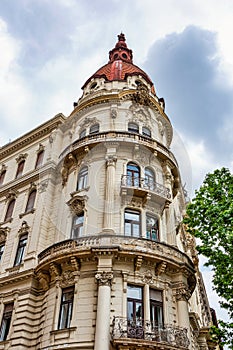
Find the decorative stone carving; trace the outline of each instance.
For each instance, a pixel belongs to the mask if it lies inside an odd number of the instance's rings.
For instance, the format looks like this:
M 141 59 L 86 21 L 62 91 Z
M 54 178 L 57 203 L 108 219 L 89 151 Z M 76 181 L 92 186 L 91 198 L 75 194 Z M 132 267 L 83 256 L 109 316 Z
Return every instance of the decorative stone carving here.
M 117 157 L 114 155 L 109 155 L 105 157 L 106 161 L 106 165 L 107 167 L 110 166 L 114 166 L 116 165 Z
M 117 115 L 117 110 L 115 109 L 111 109 L 111 117 L 112 119 L 116 119 Z
M 37 278 L 43 290 L 46 291 L 49 289 L 49 275 L 40 271 L 37 274 Z
M 58 265 L 53 263 L 51 263 L 50 266 L 49 270 L 51 277 L 52 281 L 54 279 L 57 279 L 60 275 L 60 269 Z
M 143 259 L 141 255 L 139 255 L 135 258 L 134 262 L 134 266 L 135 272 L 139 271 L 142 265 L 142 263 Z
M 2 163 L 0 171 L 0 175 L 3 171 L 6 171 L 7 167 L 4 163 Z
M 112 281 L 113 277 L 113 273 L 111 272 L 101 271 L 103 272 L 97 272 L 95 276 L 96 279 L 100 286 L 101 285 L 106 285 L 111 286 Z
M 176 287 L 175 292 L 175 296 L 177 301 L 182 301 L 180 300 L 188 301 L 190 299 L 191 295 L 191 294 L 188 287 L 183 283 L 181 281 Z
M 18 230 L 19 234 L 27 233 L 29 231 L 29 227 L 26 221 L 23 221 L 20 229 Z
M 13 199 L 17 199 L 16 198 L 18 194 L 18 192 L 17 191 L 12 189 L 12 190 L 9 191 L 6 197 L 6 198 L 8 201 Z
M 37 153 L 39 153 L 45 149 L 45 147 L 40 143 L 38 148 Z
M 142 277 L 142 281 L 147 284 L 152 284 L 153 282 L 153 275 L 151 271 L 152 270 L 147 270 Z
M 9 227 L 0 227 L 0 244 L 4 243 L 6 241 L 7 235 L 10 230 Z
M 70 195 L 73 197 L 67 202 L 67 203 L 71 209 L 73 213 L 77 215 L 81 213 L 84 210 L 86 201 L 88 197 L 86 196 L 82 196 L 78 195 L 75 193 L 74 193 Z
M 156 265 L 155 270 L 155 274 L 159 276 L 160 275 L 165 272 L 167 265 L 168 264 L 164 261 Z
M 148 89 L 143 85 L 139 85 L 141 86 L 138 86 L 136 93 L 135 92 L 132 96 L 132 101 L 136 103 L 137 104 L 141 105 L 150 106 L 151 102 L 150 103 L 150 98 L 148 93 Z
M 62 272 L 60 279 L 60 284 L 62 288 L 69 286 L 74 284 L 75 280 L 74 282 L 74 276 L 75 278 L 74 272 L 70 270 L 66 270 Z
M 39 183 L 38 189 L 39 193 L 41 193 L 45 192 L 48 186 L 49 181 L 47 179 L 42 181 Z
M 80 130 L 84 128 L 88 127 L 92 124 L 94 124 L 98 122 L 97 118 L 92 118 L 86 117 L 80 125 L 79 124 Z
M 161 120 L 158 120 L 158 128 L 159 132 L 161 135 L 162 137 L 164 135 L 165 129 L 165 128 Z
M 27 153 L 23 153 L 25 154 L 21 153 L 16 159 L 17 163 L 20 163 L 21 161 L 26 159 L 28 155 Z

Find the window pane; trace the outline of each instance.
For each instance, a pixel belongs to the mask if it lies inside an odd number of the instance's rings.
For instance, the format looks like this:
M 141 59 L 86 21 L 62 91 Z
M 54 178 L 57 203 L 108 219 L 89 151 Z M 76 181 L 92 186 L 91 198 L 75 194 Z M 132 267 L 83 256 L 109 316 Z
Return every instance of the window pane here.
M 2 319 L 0 333 L 0 340 L 3 341 L 7 339 L 7 336 L 9 332 L 11 320 L 13 308 L 13 303 L 10 303 L 5 305 Z
M 99 131 L 99 124 L 94 124 L 96 125 L 91 126 L 89 132 L 91 134 L 100 132 Z
M 18 166 L 16 174 L 16 178 L 20 177 L 22 175 L 25 162 L 25 160 L 21 161 L 18 165 Z
M 78 137 L 82 138 L 86 136 L 86 129 L 85 129 L 80 132 L 80 136 Z
M 69 328 L 72 316 L 73 301 L 74 293 L 74 289 L 72 286 L 71 288 L 67 288 L 63 290 L 62 295 L 61 302 L 59 319 L 58 328 L 59 329 Z
M 130 286 L 130 284 L 127 288 L 127 297 L 130 298 L 141 300 L 142 298 L 142 288 L 140 287 L 134 286 Z
M 5 244 L 1 244 L 0 247 L 0 261 L 1 261 L 4 250 L 5 246 Z
M 7 211 L 5 217 L 5 221 L 11 218 L 13 213 L 15 203 L 15 199 L 13 199 L 13 201 L 12 199 L 8 205 Z
M 6 170 L 2 171 L 2 173 L 0 175 L 0 185 L 2 185 L 3 184 L 6 172 Z
M 134 237 L 139 237 L 140 235 L 140 228 L 138 224 L 133 224 L 133 232 L 132 233 Z
M 84 213 L 81 213 L 81 214 L 74 217 L 73 222 L 72 230 L 71 235 L 72 237 L 70 238 L 77 238 L 83 236 L 83 229 L 84 217 Z
M 36 190 L 33 190 L 30 194 L 28 198 L 28 200 L 26 208 L 26 212 L 31 210 L 35 207 L 34 206 L 36 195 Z
M 37 154 L 37 158 L 35 168 L 37 168 L 41 166 L 43 162 L 44 152 L 45 151 L 41 151 Z
M 79 190 L 87 187 L 87 181 L 88 173 L 88 169 L 89 168 L 85 167 L 81 169 L 78 176 L 78 183 L 77 190 Z
M 146 128 L 148 127 L 143 127 L 142 129 L 142 133 L 144 136 L 151 137 L 151 133 L 150 129 Z
M 20 265 L 23 260 L 26 246 L 27 242 L 27 235 L 25 235 L 20 238 L 17 250 L 15 259 L 14 266 L 16 266 Z
M 139 126 L 135 123 L 129 123 L 128 126 L 128 130 L 129 132 L 133 132 L 138 133 L 139 131 Z

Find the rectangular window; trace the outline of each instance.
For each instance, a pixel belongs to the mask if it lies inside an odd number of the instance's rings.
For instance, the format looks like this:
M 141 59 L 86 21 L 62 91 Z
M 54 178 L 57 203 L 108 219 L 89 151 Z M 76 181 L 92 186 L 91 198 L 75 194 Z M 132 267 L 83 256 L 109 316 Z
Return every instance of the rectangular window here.
M 125 212 L 124 225 L 125 223 L 125 235 L 127 236 L 140 237 L 141 232 L 140 227 L 140 212 L 136 211 L 137 210 L 126 209 Z
M 84 217 L 84 213 L 79 214 L 81 215 L 76 215 L 73 220 L 72 230 L 71 234 L 71 238 L 75 239 L 83 236 L 83 231 Z
M 5 244 L 6 243 L 2 243 L 1 245 L 0 243 L 0 261 L 1 263 L 3 252 L 4 252 Z
M 23 260 L 25 252 L 27 242 L 27 238 L 29 236 L 26 234 L 22 236 L 21 236 L 19 240 L 18 246 L 15 259 L 14 266 L 17 266 L 21 264 Z
M 162 291 L 154 290 L 155 289 L 150 289 L 150 313 L 152 329 L 163 328 L 163 298 Z
M 146 215 L 146 238 L 155 241 L 159 241 L 159 234 L 158 219 L 155 217 L 150 215 Z
M 72 316 L 73 303 L 74 295 L 74 287 L 70 287 L 62 290 L 62 295 L 60 309 L 59 320 L 58 325 L 58 329 L 62 329 L 69 328 Z
M 2 341 L 6 340 L 9 332 L 11 321 L 13 309 L 13 303 L 8 303 L 10 304 L 6 304 L 4 308 L 3 314 L 0 331 L 0 341 Z
M 137 338 L 143 338 L 143 298 L 142 287 L 128 285 L 127 290 L 127 331 L 128 337 Z

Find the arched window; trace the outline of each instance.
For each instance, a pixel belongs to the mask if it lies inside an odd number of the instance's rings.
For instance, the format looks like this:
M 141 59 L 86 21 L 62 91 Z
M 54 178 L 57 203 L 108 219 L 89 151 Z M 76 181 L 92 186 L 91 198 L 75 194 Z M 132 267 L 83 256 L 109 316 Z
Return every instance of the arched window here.
M 131 132 L 135 133 L 139 133 L 139 128 L 138 124 L 131 122 L 129 123 L 128 124 L 128 131 Z
M 12 218 L 12 216 L 15 204 L 15 199 L 13 199 L 9 202 L 5 217 L 5 220 L 3 221 L 6 221 Z
M 130 186 L 136 187 L 140 187 L 140 169 L 138 165 L 132 162 L 131 162 L 127 164 L 127 185 Z
M 78 177 L 77 190 L 81 190 L 82 189 L 87 188 L 88 172 L 88 167 L 86 166 L 84 166 L 80 171 L 78 175 Z
M 142 135 L 144 136 L 151 137 L 151 133 L 150 129 L 146 127 L 142 127 Z
M 94 134 L 99 132 L 99 124 L 97 123 L 93 125 L 90 127 L 89 133 L 91 134 Z
M 34 207 L 35 200 L 37 191 L 35 190 L 37 189 L 35 189 L 31 191 L 29 195 L 27 203 L 25 212 L 30 212 Z
M 125 235 L 128 236 L 136 237 L 140 237 L 141 233 L 141 228 L 140 211 L 135 210 L 131 209 L 126 209 L 124 215 L 124 226 Z
M 83 236 L 83 232 L 84 216 L 84 212 L 83 212 L 78 215 L 76 215 L 73 219 L 72 230 L 71 234 L 71 238 L 75 239 Z
M 145 184 L 146 188 L 148 188 L 150 190 L 154 190 L 155 186 L 155 176 L 154 172 L 151 168 L 147 167 L 146 169 L 145 167 Z
M 3 184 L 6 173 L 6 170 L 3 170 L 0 175 L 0 186 Z
M 80 132 L 79 137 L 80 138 L 82 138 L 86 136 L 86 129 L 84 129 Z
M 16 179 L 22 176 L 23 171 L 25 163 L 25 160 L 23 160 L 19 162 L 16 174 Z
M 37 155 L 36 163 L 35 165 L 35 169 L 39 168 L 42 164 L 43 163 L 44 151 L 43 149 L 42 151 L 40 151 Z
M 154 216 L 147 214 L 146 217 L 146 238 L 155 241 L 159 241 L 159 233 L 158 218 Z

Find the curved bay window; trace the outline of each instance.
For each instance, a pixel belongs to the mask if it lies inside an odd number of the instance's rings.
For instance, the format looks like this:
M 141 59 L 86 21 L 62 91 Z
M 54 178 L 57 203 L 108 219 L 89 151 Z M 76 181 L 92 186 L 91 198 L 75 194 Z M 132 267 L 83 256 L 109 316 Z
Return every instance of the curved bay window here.
M 17 171 L 16 174 L 16 179 L 22 176 L 23 171 L 25 163 L 25 160 L 22 160 L 18 165 Z
M 141 233 L 141 229 L 140 228 L 141 224 L 140 215 L 140 211 L 135 210 L 131 209 L 127 209 L 125 210 L 124 219 L 124 231 L 126 236 L 139 237 L 140 237 Z
M 129 123 L 128 124 L 128 131 L 131 132 L 135 133 L 139 133 L 139 128 L 138 124 L 131 122 Z
M 151 137 L 151 133 L 150 129 L 146 127 L 142 127 L 142 135 L 147 137 Z
M 159 241 L 159 233 L 158 218 L 155 217 L 147 214 L 146 217 L 146 238 L 155 241 Z
M 15 199 L 12 199 L 9 203 L 7 209 L 4 221 L 10 220 L 12 217 L 13 212 L 15 204 Z
M 127 285 L 127 331 L 128 337 L 137 338 L 143 338 L 143 294 L 142 287 L 135 286 L 131 285 Z
M 29 195 L 25 211 L 26 213 L 31 211 L 34 207 L 35 200 L 37 191 L 35 190 L 37 189 L 35 189 L 31 191 Z
M 128 186 L 139 187 L 140 183 L 140 169 L 138 165 L 132 162 L 131 162 L 127 164 L 127 184 Z
M 161 328 L 163 328 L 163 300 L 162 291 L 151 289 L 150 290 L 150 314 L 152 329 Z
M 83 212 L 78 215 L 76 215 L 73 219 L 72 229 L 71 236 L 72 239 L 75 239 L 83 236 L 83 232 L 84 216 L 84 212 Z
M 89 133 L 91 134 L 94 134 L 99 132 L 99 124 L 97 123 L 93 125 L 90 127 Z
M 83 189 L 87 187 L 88 171 L 88 167 L 86 166 L 82 168 L 79 173 L 78 176 L 77 190 L 79 190 Z

